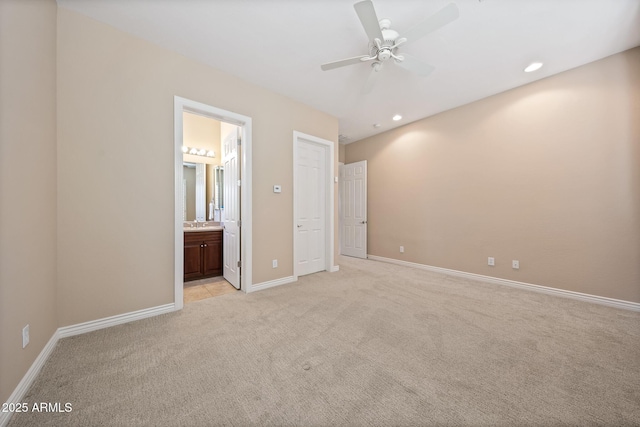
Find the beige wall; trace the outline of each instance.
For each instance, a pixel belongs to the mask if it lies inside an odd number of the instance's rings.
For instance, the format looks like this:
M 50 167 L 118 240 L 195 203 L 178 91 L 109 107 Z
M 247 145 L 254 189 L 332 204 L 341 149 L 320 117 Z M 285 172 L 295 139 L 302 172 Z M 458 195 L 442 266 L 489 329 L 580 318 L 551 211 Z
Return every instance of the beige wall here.
M 346 146 L 343 144 L 339 144 L 339 162 L 343 162 L 343 164 L 345 160 L 345 156 Z
M 212 202 L 215 192 L 215 187 L 214 189 L 215 181 L 215 166 L 207 163 L 206 168 L 206 200 L 205 198 L 206 204 L 206 218 L 208 219 L 213 216 L 213 211 L 209 208 L 213 207 L 209 204 Z
M 5 402 L 57 328 L 55 283 L 56 271 L 56 60 L 56 3 L 52 0 L 34 1 L 2 0 L 0 4 L 0 249 L 0 402 Z M 21 330 L 26 324 L 30 324 L 30 344 L 22 350 Z
M 183 166 L 183 181 L 185 182 L 186 192 L 186 220 L 193 221 L 196 217 L 196 175 L 195 168 L 191 167 Z
M 640 47 L 587 65 L 346 146 L 346 162 L 368 159 L 369 254 L 636 302 L 640 302 Z M 511 259 L 520 260 L 520 271 L 511 269 Z M 496 267 L 487 266 L 487 256 L 496 257 Z M 399 245 L 405 245 L 405 254 L 399 254 Z
M 183 112 L 183 141 L 185 146 L 215 151 L 215 157 L 208 157 L 186 154 L 183 155 L 183 160 L 188 162 L 203 163 L 214 165 L 221 165 L 221 122 L 213 119 L 195 114 Z
M 229 123 L 223 122 L 221 122 L 220 133 L 221 131 L 221 144 L 228 135 L 232 132 L 237 132 L 238 130 L 238 126 Z M 222 151 L 222 145 L 221 147 L 221 153 Z M 221 156 L 222 158 L 222 153 Z
M 173 99 L 175 95 L 251 117 L 253 121 L 253 265 L 254 284 L 293 274 L 292 257 L 292 150 L 294 129 L 337 142 L 338 128 L 337 119 L 129 35 L 60 7 L 58 11 L 58 198 L 59 212 L 58 276 L 60 327 L 173 302 L 174 210 Z M 278 195 L 271 192 L 274 183 L 283 184 L 283 193 Z M 280 267 L 272 270 L 270 260 L 278 258 Z

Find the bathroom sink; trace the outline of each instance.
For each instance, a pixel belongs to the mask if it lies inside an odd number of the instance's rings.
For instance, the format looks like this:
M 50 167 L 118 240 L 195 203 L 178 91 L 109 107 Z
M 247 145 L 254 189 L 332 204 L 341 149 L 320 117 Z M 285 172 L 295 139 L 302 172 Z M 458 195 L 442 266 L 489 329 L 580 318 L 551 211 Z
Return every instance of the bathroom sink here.
M 222 230 L 224 226 L 218 225 L 210 225 L 212 226 L 196 227 L 185 227 L 183 228 L 184 232 L 200 232 L 209 231 Z

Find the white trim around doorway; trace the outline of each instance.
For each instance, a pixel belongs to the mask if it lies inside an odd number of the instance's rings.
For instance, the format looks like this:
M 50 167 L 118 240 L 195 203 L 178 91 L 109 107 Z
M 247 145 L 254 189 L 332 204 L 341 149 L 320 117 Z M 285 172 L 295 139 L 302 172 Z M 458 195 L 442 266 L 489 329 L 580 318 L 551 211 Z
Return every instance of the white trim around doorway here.
M 175 195 L 174 242 L 175 247 L 174 302 L 175 310 L 183 309 L 183 272 L 184 268 L 183 251 L 184 240 L 183 229 L 182 163 L 183 159 L 182 147 L 183 143 L 183 112 L 189 112 L 236 125 L 242 129 L 241 142 L 242 146 L 241 155 L 241 195 L 240 199 L 242 224 L 241 233 L 241 290 L 246 293 L 251 292 L 252 284 L 252 121 L 250 117 L 228 111 L 202 103 L 177 96 L 174 96 L 174 156 L 175 176 L 174 191 Z

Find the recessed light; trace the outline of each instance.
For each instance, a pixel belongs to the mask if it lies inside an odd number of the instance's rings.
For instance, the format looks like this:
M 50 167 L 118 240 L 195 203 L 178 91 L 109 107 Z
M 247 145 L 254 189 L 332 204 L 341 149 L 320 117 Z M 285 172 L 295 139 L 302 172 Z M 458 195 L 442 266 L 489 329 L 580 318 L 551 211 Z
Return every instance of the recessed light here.
M 398 114 L 397 114 L 391 118 L 395 121 L 398 121 L 402 119 L 402 116 Z
M 539 70 L 543 65 L 543 63 L 539 62 L 534 62 L 532 63 L 523 70 L 526 72 L 531 72 Z

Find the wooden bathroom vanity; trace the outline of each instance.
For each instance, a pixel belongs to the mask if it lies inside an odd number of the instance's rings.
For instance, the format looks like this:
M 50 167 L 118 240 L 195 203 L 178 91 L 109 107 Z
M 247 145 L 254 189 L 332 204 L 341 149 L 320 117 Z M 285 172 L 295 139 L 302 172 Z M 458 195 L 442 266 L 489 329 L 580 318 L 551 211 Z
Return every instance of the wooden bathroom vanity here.
M 221 276 L 223 273 L 223 253 L 222 249 L 223 245 L 222 228 L 210 230 L 202 229 L 184 232 L 184 281 L 195 280 L 210 277 Z

